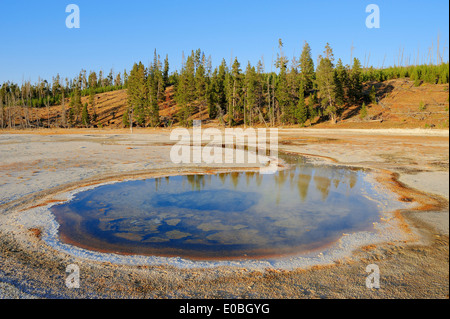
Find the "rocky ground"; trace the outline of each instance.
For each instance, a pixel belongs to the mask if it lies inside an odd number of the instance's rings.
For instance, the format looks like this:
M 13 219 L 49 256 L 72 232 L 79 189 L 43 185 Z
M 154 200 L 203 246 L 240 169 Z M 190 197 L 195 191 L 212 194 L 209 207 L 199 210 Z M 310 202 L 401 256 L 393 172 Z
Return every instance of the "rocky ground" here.
M 365 130 L 287 129 L 279 131 L 280 150 L 338 164 L 369 168 L 378 174 L 378 179 L 402 201 L 416 204 L 414 209 L 394 212 L 393 216 L 399 223 L 401 231 L 410 235 L 406 241 L 389 241 L 360 247 L 347 256 L 331 263 L 293 269 L 272 268 L 256 269 L 229 265 L 205 268 L 187 268 L 164 265 L 122 265 L 104 261 L 94 261 L 77 257 L 55 250 L 43 242 L 40 229 L 10 222 L 29 208 L 42 206 L 63 199 L 62 194 L 83 186 L 129 178 L 137 178 L 194 172 L 210 172 L 218 170 L 250 169 L 256 165 L 233 165 L 224 167 L 201 164 L 181 165 L 172 163 L 169 156 L 172 143 L 169 130 L 136 130 L 132 136 L 123 130 L 86 130 L 23 132 L 28 134 L 14 134 L 6 132 L 0 136 L 0 296 L 4 298 L 269 298 L 448 298 L 449 272 L 448 214 L 449 148 L 448 131 L 432 130 Z M 79 289 L 70 289 L 65 286 L 66 266 L 74 263 L 80 267 L 81 281 Z M 365 284 L 368 264 L 375 264 L 380 268 L 381 289 L 368 289 Z

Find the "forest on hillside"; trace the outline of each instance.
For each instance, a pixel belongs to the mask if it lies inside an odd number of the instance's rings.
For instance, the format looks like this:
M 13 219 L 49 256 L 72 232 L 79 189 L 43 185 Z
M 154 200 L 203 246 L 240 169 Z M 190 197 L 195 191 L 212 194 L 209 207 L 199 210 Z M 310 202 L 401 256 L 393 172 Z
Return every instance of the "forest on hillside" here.
M 141 62 L 135 63 L 128 74 L 126 70 L 116 74 L 111 70 L 107 76 L 100 72 L 82 70 L 75 78 L 62 80 L 58 74 L 50 81 L 39 79 L 37 83 L 24 82 L 20 85 L 8 82 L 2 84 L 0 90 L 0 128 L 15 128 L 50 127 L 50 123 L 45 123 L 32 116 L 33 109 L 61 105 L 59 127 L 89 127 L 96 126 L 95 94 L 127 88 L 127 109 L 122 118 L 124 126 L 158 127 L 178 123 L 184 126 L 191 126 L 193 115 L 200 113 L 211 119 L 218 119 L 220 123 L 227 126 L 263 124 L 267 126 L 288 125 L 303 125 L 312 118 L 335 123 L 344 110 L 351 105 L 360 106 L 363 113 L 367 103 L 377 103 L 378 97 L 373 83 L 399 78 L 410 78 L 417 87 L 424 82 L 434 84 L 445 84 L 449 82 L 449 63 L 410 65 L 401 65 L 385 68 L 362 65 L 358 58 L 353 58 L 351 65 L 344 65 L 341 59 L 336 59 L 329 44 L 325 46 L 323 53 L 314 62 L 309 44 L 305 42 L 300 55 L 289 60 L 283 51 L 283 42 L 279 39 L 277 56 L 270 68 L 275 67 L 276 71 L 267 72 L 264 61 L 260 60 L 256 65 L 241 64 L 236 56 L 228 65 L 224 59 L 213 69 L 212 58 L 199 49 L 191 52 L 186 58 L 183 53 L 181 69 L 170 72 L 168 55 L 163 62 L 155 49 L 153 61 L 147 68 Z M 163 119 L 160 115 L 160 108 L 166 97 L 165 91 L 172 86 L 178 111 L 173 118 Z M 82 103 L 82 96 L 88 96 L 88 102 Z

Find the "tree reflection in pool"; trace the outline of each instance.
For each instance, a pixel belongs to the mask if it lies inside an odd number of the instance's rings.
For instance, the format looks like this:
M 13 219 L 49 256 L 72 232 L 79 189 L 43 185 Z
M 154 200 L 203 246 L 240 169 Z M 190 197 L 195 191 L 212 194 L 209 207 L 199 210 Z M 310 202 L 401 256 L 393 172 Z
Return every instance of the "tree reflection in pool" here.
M 372 184 L 364 177 L 367 173 L 363 171 L 344 167 L 311 164 L 300 158 L 295 158 L 292 168 L 280 171 L 272 175 L 262 175 L 256 172 L 223 173 L 215 175 L 190 175 L 121 182 L 102 186 L 76 194 L 73 200 L 51 208 L 60 226 L 59 230 L 62 241 L 91 250 L 124 254 L 175 256 L 194 259 L 230 259 L 255 258 L 304 253 L 321 248 L 334 242 L 345 233 L 373 229 L 373 223 L 380 219 L 380 210 L 376 202 L 369 198 L 376 193 Z

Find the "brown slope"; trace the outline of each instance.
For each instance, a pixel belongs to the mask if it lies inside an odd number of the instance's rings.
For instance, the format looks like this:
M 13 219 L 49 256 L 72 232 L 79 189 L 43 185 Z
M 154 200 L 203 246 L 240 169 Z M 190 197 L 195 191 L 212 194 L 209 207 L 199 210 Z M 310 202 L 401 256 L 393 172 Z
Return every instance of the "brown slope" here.
M 313 127 L 348 128 L 437 128 L 444 129 L 449 127 L 449 84 L 443 84 L 435 85 L 424 83 L 417 87 L 408 79 L 397 79 L 381 82 L 365 83 L 365 94 L 369 93 L 371 86 L 375 86 L 379 103 L 368 103 L 368 117 L 362 120 L 359 115 L 361 106 L 352 105 L 346 106 L 337 124 L 333 125 L 326 121 L 319 123 L 313 122 Z M 98 116 L 94 126 L 108 128 L 123 128 L 122 117 L 127 108 L 127 92 L 125 89 L 95 95 L 95 110 Z M 50 127 L 59 127 L 61 122 L 62 104 L 47 108 L 32 109 L 28 110 L 31 121 L 40 120 L 41 125 L 47 126 L 50 121 Z M 179 107 L 175 100 L 174 87 L 167 87 L 165 101 L 160 104 L 160 113 L 161 119 L 172 120 L 173 123 L 177 123 L 177 114 Z M 210 121 L 206 107 L 200 112 L 195 113 L 190 119 L 199 119 L 206 120 L 206 125 L 218 125 L 218 120 Z M 23 123 L 26 109 L 16 108 L 16 125 Z M 89 96 L 82 97 L 82 103 L 88 103 Z M 89 113 L 93 115 L 93 109 L 89 104 Z M 67 98 L 65 106 L 68 110 L 69 102 Z

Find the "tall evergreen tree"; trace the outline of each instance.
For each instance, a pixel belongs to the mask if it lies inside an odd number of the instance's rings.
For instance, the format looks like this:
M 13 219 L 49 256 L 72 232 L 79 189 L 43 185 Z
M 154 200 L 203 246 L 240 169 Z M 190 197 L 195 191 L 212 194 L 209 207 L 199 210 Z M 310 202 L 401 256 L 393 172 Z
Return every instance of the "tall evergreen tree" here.
M 276 99 L 278 103 L 279 110 L 281 113 L 281 123 L 290 123 L 292 120 L 292 114 L 291 109 L 292 105 L 290 99 L 287 77 L 287 67 L 288 61 L 283 52 L 283 44 L 281 39 L 279 39 L 279 48 L 280 52 L 278 55 L 275 65 L 279 70 L 278 79 L 276 87 Z
M 336 65 L 334 77 L 335 78 L 336 96 L 336 106 L 341 107 L 345 104 L 346 100 L 345 92 L 344 88 L 346 84 L 346 71 L 340 58 L 338 61 Z
M 287 75 L 287 82 L 289 94 L 289 105 L 286 111 L 287 119 L 287 123 L 292 124 L 296 123 L 296 111 L 298 104 L 299 94 L 300 89 L 304 97 L 304 90 L 305 86 L 302 82 L 299 74 L 298 67 L 298 63 L 294 57 L 292 60 L 290 69 Z
M 225 59 L 223 59 L 222 62 L 219 67 L 218 71 L 216 87 L 217 104 L 222 113 L 225 114 L 227 105 L 226 85 L 227 71 L 228 70 Z
M 223 116 L 227 111 L 227 95 L 226 90 L 227 70 L 227 66 L 224 58 L 219 66 L 219 67 L 214 70 L 211 80 L 208 86 L 208 103 L 209 115 L 211 119 L 214 118 Z
M 122 119 L 122 123 L 124 128 L 126 128 L 130 126 L 130 124 L 129 113 L 130 113 L 128 109 L 123 113 Z
M 208 81 L 206 91 L 206 99 L 208 111 L 208 114 L 210 119 L 214 119 L 217 117 L 218 111 L 218 100 L 216 92 L 217 88 L 218 76 L 218 70 L 216 67 L 213 73 L 210 80 Z
M 299 64 L 300 66 L 300 72 L 303 84 L 304 84 L 304 89 L 303 87 L 304 92 L 308 93 L 309 92 L 313 89 L 313 84 L 315 80 L 314 62 L 311 56 L 311 50 L 309 44 L 305 41 L 300 58 Z
M 195 54 L 193 50 L 192 53 L 186 60 L 182 69 L 179 77 L 179 81 L 177 91 L 177 102 L 180 107 L 178 114 L 178 118 L 181 123 L 186 126 L 190 124 L 188 119 L 193 115 L 195 111 L 195 107 L 193 103 L 196 97 L 195 76 Z
M 136 122 L 140 125 L 145 125 L 145 121 L 148 109 L 148 89 L 146 75 L 146 70 L 143 64 L 140 61 L 139 64 L 135 63 L 132 69 L 128 78 L 127 93 L 128 91 L 128 105 L 133 108 L 133 112 L 135 119 L 129 119 Z
M 362 94 L 362 83 L 361 76 L 362 70 L 360 61 L 356 58 L 354 58 L 352 67 L 350 73 L 350 86 L 349 95 L 351 102 L 355 104 L 359 104 Z
M 122 86 L 121 72 L 120 74 L 120 72 L 118 73 L 117 74 L 114 80 L 114 86 L 118 87 Z
M 257 102 L 257 96 L 256 98 L 257 90 L 257 76 L 255 68 L 251 66 L 250 62 L 248 62 L 245 74 L 245 94 L 244 117 L 244 125 L 253 125 L 253 114 L 256 107 L 255 106 Z
M 88 77 L 88 84 L 90 88 L 94 88 L 94 89 L 98 86 L 98 82 L 97 75 L 94 71 L 92 73 L 91 71 Z
M 324 114 L 328 115 L 332 124 L 336 123 L 337 119 L 336 96 L 336 88 L 334 74 L 334 68 L 333 61 L 334 59 L 332 50 L 328 43 L 327 44 L 324 52 L 325 56 L 319 56 L 319 64 L 317 68 L 316 74 L 317 82 L 318 89 L 320 94 L 321 104 Z
M 200 63 L 197 68 L 196 70 L 195 77 L 196 95 L 196 99 L 199 105 L 199 110 L 201 114 L 205 109 L 207 104 L 207 79 L 205 75 L 205 69 L 203 65 L 203 63 Z
M 230 92 L 229 95 L 231 100 L 229 104 L 228 118 L 228 122 L 229 126 L 233 126 L 236 122 L 237 117 L 242 108 L 242 101 L 241 97 L 242 83 L 240 64 L 236 56 L 232 65 L 231 70 L 230 76 L 228 82 Z
M 169 84 L 169 62 L 168 55 L 166 55 L 164 62 L 163 78 L 164 82 L 164 90 Z
M 153 63 L 149 68 L 147 79 L 148 93 L 149 113 L 149 117 L 150 125 L 154 127 L 158 126 L 160 124 L 159 113 L 159 103 L 164 101 L 165 93 L 165 89 L 164 72 L 163 72 L 160 58 L 155 49 Z
M 302 86 L 299 90 L 299 94 L 298 103 L 296 111 L 296 120 L 302 127 L 308 118 L 308 108 L 305 102 L 305 100 L 303 88 L 305 86 Z

